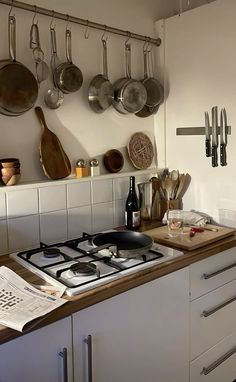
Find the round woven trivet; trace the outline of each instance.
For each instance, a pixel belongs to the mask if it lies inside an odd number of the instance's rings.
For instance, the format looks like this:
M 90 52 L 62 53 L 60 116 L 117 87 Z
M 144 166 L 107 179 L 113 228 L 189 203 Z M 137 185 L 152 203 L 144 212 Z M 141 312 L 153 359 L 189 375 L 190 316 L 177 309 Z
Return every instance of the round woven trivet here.
M 151 164 L 154 156 L 154 152 L 153 145 L 149 137 L 145 134 L 141 132 L 139 132 L 132 135 L 130 140 L 128 143 L 127 147 L 129 156 L 131 161 L 135 168 L 140 169 L 147 169 Z

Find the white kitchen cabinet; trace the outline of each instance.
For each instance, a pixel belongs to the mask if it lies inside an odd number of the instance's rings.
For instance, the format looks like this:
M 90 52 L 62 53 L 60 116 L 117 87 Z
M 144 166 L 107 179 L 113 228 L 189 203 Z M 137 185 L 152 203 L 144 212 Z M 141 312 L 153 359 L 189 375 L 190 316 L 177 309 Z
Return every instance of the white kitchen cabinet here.
M 152 382 L 189 381 L 189 272 L 187 267 L 181 270 L 135 288 L 83 310 L 73 315 L 74 370 L 74 382 Z
M 52 324 L 13 340 L 4 344 L 0 345 L 0 382 L 66 382 L 65 373 L 67 368 L 68 382 L 73 382 L 72 359 L 72 341 L 71 316 Z M 66 366 L 67 359 L 67 367 Z
M 190 373 L 190 382 L 236 382 L 236 332 L 235 332 L 220 342 L 215 346 L 193 361 L 191 362 Z

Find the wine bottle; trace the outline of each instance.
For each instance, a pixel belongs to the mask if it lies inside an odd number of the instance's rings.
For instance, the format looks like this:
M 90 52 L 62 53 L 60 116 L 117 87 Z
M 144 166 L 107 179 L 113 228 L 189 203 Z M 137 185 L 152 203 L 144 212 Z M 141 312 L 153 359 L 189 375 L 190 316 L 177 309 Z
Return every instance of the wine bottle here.
M 134 230 L 139 228 L 140 224 L 140 213 L 139 204 L 135 188 L 135 177 L 131 175 L 130 180 L 130 186 L 128 196 L 126 201 L 125 216 L 125 224 L 127 229 Z

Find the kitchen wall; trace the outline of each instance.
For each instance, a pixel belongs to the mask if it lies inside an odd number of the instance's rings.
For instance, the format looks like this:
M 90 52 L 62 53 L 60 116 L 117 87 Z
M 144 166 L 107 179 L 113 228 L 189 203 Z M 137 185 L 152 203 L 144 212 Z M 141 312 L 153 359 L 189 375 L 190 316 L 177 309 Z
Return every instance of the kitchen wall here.
M 155 171 L 155 160 L 151 169 L 143 172 L 135 170 L 127 158 L 122 174 L 105 175 L 100 177 L 78 180 L 72 177 L 68 180 L 56 181 L 48 181 L 43 172 L 39 158 L 39 144 L 41 129 L 33 109 L 23 115 L 14 118 L 0 115 L 1 138 L 0 143 L 0 157 L 18 157 L 21 162 L 22 177 L 20 185 L 0 188 L 0 254 L 16 251 L 39 246 L 40 241 L 47 243 L 78 237 L 83 231 L 95 232 L 124 224 L 124 205 L 129 185 L 129 175 L 136 174 L 137 182 L 147 180 Z M 124 151 L 130 136 L 137 131 L 142 131 L 148 134 L 153 141 L 155 116 L 144 119 L 131 115 L 121 115 L 112 108 L 101 114 L 95 114 L 89 107 L 87 99 L 87 89 L 93 76 L 102 72 L 101 31 L 88 29 L 89 39 L 84 38 L 85 28 L 78 25 L 71 25 L 72 33 L 72 46 L 74 63 L 80 67 L 84 76 L 83 88 L 75 94 L 66 95 L 63 106 L 56 110 L 49 110 L 44 106 L 43 97 L 45 92 L 51 85 L 50 80 L 41 84 L 37 104 L 42 105 L 48 125 L 59 137 L 73 165 L 78 158 L 101 157 L 109 148 L 117 148 Z M 63 12 L 76 16 L 143 34 L 155 36 L 154 25 L 151 15 L 151 10 L 144 1 L 136 2 L 135 13 L 133 7 L 127 4 L 114 2 L 113 7 L 108 0 L 99 1 L 99 10 L 94 1 L 49 1 L 38 0 L 37 5 Z M 17 9 L 13 9 L 17 22 L 17 60 L 24 63 L 33 71 L 34 66 L 29 45 L 29 32 L 33 17 L 32 13 Z M 125 39 L 120 36 L 108 35 L 108 53 L 110 78 L 112 82 L 124 75 L 124 45 Z M 1 58 L 8 57 L 7 34 L 7 22 L 9 7 L 0 3 L 0 29 L 1 35 L 0 46 Z M 49 29 L 51 18 L 37 15 L 40 30 L 41 44 L 45 52 L 46 62 L 50 62 L 50 52 Z M 142 78 L 143 74 L 142 52 L 143 42 L 132 41 L 132 71 L 134 77 Z M 65 60 L 64 47 L 64 37 L 66 22 L 56 20 L 58 54 L 61 60 Z M 153 52 L 157 63 L 159 55 L 158 48 L 154 48 Z M 164 140 L 158 144 L 164 147 Z M 36 4 L 32 1 L 27 2 L 31 4 Z
M 63 105 L 58 110 L 51 110 L 46 108 L 43 100 L 46 90 L 52 86 L 50 79 L 41 84 L 37 104 L 43 107 L 47 123 L 50 129 L 56 133 L 61 141 L 65 150 L 73 164 L 80 158 L 101 157 L 108 149 L 117 148 L 124 151 L 131 135 L 139 130 L 148 134 L 153 141 L 154 130 L 154 116 L 145 119 L 130 115 L 122 115 L 112 108 L 101 114 L 97 114 L 90 109 L 87 98 L 89 83 L 94 76 L 102 72 L 102 46 L 101 39 L 103 32 L 92 29 L 88 30 L 89 39 L 84 39 L 85 27 L 75 24 L 71 25 L 72 33 L 72 41 L 73 61 L 82 71 L 84 78 L 83 86 L 77 93 L 66 95 Z M 79 17 L 128 30 L 145 35 L 155 36 L 154 25 L 149 5 L 142 1 L 130 4 L 123 2 L 113 2 L 111 7 L 110 1 L 104 0 L 100 1 L 98 8 L 95 1 L 50 1 L 38 0 L 37 5 L 63 12 Z M 34 110 L 30 111 L 16 118 L 0 115 L 1 138 L 0 143 L 0 157 L 19 157 L 22 165 L 22 182 L 45 180 L 39 157 L 39 143 L 41 132 L 41 126 L 36 118 Z M 17 22 L 17 60 L 22 62 L 34 72 L 34 65 L 31 52 L 29 48 L 29 32 L 33 17 L 33 13 L 18 9 L 13 9 Z M 109 77 L 112 82 L 124 76 L 124 43 L 126 39 L 121 36 L 107 34 L 108 40 Z M 39 25 L 42 48 L 45 52 L 46 63 L 50 62 L 50 38 L 49 29 L 52 18 L 39 15 L 35 18 Z M 1 35 L 0 50 L 2 59 L 8 57 L 7 33 L 8 29 L 7 22 L 9 6 L 0 4 L 0 31 Z M 142 54 L 143 42 L 132 40 L 132 77 L 143 78 L 143 63 Z M 56 25 L 58 54 L 61 61 L 65 61 L 65 53 L 64 38 L 66 21 L 55 20 Z M 125 171 L 134 169 L 130 162 L 126 159 Z M 159 48 L 154 48 L 153 53 L 158 62 Z M 36 1 L 27 1 L 34 5 Z
M 166 136 L 166 163 L 171 168 L 178 168 L 182 171 L 190 174 L 192 179 L 188 190 L 184 197 L 184 210 L 193 209 L 207 213 L 220 223 L 236 227 L 236 191 L 235 172 L 236 158 L 235 154 L 236 138 L 234 133 L 236 122 L 235 104 L 236 96 L 236 0 L 219 0 L 209 4 L 168 19 L 164 21 L 165 37 L 165 86 L 169 93 L 165 106 L 165 113 L 164 117 L 165 129 L 162 136 Z M 176 136 L 176 129 L 180 127 L 187 127 L 204 126 L 204 111 L 210 111 L 215 104 L 220 109 L 225 106 L 228 117 L 228 123 L 232 128 L 232 135 L 228 136 L 227 157 L 228 166 L 223 167 L 219 165 L 216 169 L 211 166 L 211 158 L 205 158 L 204 136 Z M 163 28 L 163 23 L 159 22 L 156 28 Z

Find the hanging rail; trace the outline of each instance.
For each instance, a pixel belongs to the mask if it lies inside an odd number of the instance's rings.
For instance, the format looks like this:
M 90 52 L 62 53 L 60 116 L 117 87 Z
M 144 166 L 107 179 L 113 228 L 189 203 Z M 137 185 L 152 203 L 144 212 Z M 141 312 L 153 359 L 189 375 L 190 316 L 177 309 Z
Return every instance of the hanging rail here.
M 11 6 L 15 8 L 19 8 L 25 10 L 59 19 L 63 20 L 82 25 L 86 27 L 100 30 L 104 30 L 107 32 L 143 41 L 147 41 L 157 46 L 161 46 L 161 39 L 159 38 L 155 39 L 150 37 L 137 34 L 129 31 L 125 31 L 121 29 L 115 28 L 105 25 L 72 16 L 44 8 L 33 5 L 27 4 L 23 2 L 12 0 L 0 0 L 0 3 Z

